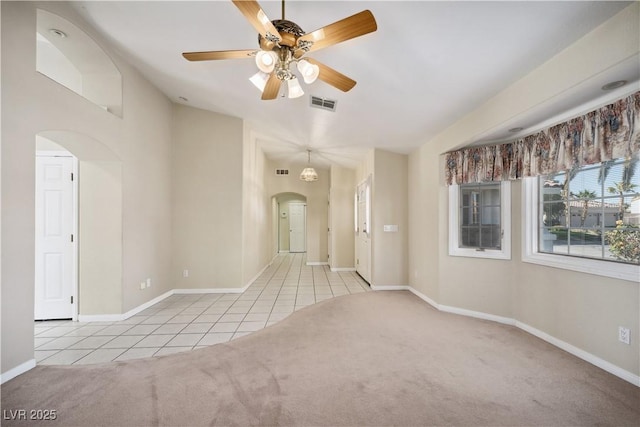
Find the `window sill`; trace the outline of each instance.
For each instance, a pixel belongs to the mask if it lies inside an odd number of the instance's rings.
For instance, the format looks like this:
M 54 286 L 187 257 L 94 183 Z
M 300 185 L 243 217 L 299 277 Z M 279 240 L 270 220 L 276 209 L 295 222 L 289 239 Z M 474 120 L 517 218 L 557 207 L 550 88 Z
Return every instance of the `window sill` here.
M 483 251 L 479 251 L 475 249 L 471 248 L 459 248 L 455 247 L 450 249 L 449 254 L 451 256 L 477 258 L 491 259 L 510 260 L 511 258 L 510 253 L 508 253 L 503 250 L 494 250 L 488 249 Z
M 525 262 L 589 274 L 596 275 L 639 283 L 640 281 L 640 266 L 625 264 L 621 264 L 613 262 L 591 259 L 577 258 L 568 256 L 539 253 L 531 254 L 524 254 L 521 261 Z

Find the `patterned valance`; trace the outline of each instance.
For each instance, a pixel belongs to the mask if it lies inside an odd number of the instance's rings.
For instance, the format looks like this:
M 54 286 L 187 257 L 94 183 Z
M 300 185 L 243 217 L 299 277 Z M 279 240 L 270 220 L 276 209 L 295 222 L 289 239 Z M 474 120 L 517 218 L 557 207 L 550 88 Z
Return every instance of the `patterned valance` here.
M 445 160 L 445 176 L 447 185 L 519 179 L 525 177 L 545 175 L 617 158 L 627 158 L 640 152 L 640 91 L 596 110 L 512 142 L 498 145 L 472 147 L 447 153 Z

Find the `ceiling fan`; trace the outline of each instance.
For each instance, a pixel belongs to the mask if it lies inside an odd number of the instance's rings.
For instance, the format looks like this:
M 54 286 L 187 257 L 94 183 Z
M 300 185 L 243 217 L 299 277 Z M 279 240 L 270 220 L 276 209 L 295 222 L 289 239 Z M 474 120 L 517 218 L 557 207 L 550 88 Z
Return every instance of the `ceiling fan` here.
M 183 52 L 183 57 L 190 61 L 254 58 L 260 71 L 250 79 L 262 92 L 262 100 L 271 100 L 277 98 L 282 83 L 287 81 L 289 98 L 294 98 L 304 94 L 296 76 L 291 69 L 291 65 L 295 63 L 306 84 L 312 83 L 318 78 L 342 91 L 347 92 L 355 86 L 356 81 L 312 58 L 303 57 L 306 53 L 316 51 L 341 42 L 364 35 L 377 30 L 377 25 L 372 13 L 368 9 L 306 34 L 296 23 L 285 19 L 285 4 L 282 0 L 282 19 L 270 21 L 256 0 L 231 0 L 259 34 L 258 40 L 261 49 L 194 52 Z

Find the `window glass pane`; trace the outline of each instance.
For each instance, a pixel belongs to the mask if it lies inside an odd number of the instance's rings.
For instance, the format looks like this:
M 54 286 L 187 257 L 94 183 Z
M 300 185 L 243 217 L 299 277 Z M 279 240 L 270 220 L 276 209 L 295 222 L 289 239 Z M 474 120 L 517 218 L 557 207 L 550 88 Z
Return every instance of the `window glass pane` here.
M 636 159 L 620 159 L 583 167 L 564 173 L 555 174 L 539 178 L 539 225 L 538 248 L 540 252 L 610 260 L 628 263 L 640 263 L 640 215 L 640 160 Z
M 460 234 L 460 246 L 470 248 L 500 248 L 501 238 L 500 184 L 476 184 L 462 185 L 460 188 L 460 216 L 459 220 Z
M 496 207 L 483 207 L 481 211 L 481 223 L 484 225 L 500 225 L 500 206 Z
M 590 199 L 602 197 L 602 186 L 599 181 L 599 177 L 601 173 L 601 168 L 599 165 L 596 167 L 588 167 L 582 168 L 574 172 L 575 174 L 571 180 L 569 185 L 570 189 L 570 193 L 569 194 L 571 199 Z
M 613 229 L 609 229 L 605 232 L 606 244 L 605 258 L 612 260 L 636 264 L 640 264 L 640 228 L 629 226 L 621 225 Z

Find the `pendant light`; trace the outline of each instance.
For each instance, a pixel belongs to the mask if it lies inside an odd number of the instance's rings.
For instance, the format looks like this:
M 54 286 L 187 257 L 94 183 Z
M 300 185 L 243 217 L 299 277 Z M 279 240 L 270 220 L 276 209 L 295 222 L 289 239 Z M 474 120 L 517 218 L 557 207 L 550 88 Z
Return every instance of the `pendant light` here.
M 304 168 L 300 175 L 300 179 L 304 181 L 309 182 L 317 181 L 318 179 L 318 175 L 314 168 L 310 166 L 310 156 L 311 150 L 307 148 L 308 156 L 308 163 L 309 163 L 308 167 Z

